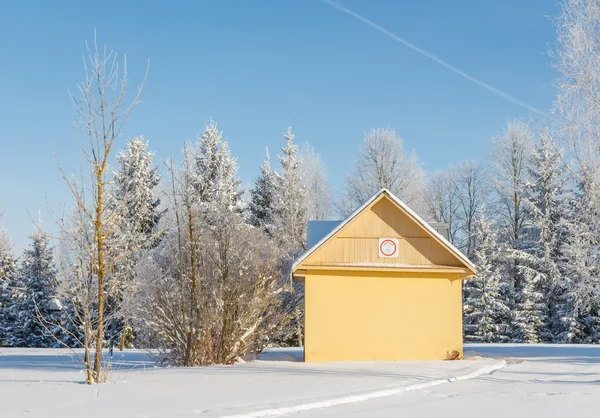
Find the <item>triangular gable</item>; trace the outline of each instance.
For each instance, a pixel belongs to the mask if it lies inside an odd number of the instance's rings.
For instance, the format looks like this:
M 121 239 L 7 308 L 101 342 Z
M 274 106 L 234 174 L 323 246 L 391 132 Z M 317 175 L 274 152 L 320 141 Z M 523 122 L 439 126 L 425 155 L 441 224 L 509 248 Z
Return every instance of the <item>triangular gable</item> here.
M 421 218 L 411 209 L 387 189 L 383 189 L 373 196 L 329 233 L 318 242 L 306 251 L 292 266 L 292 274 L 298 270 L 306 260 L 325 244 L 337 235 L 364 211 L 370 209 L 382 199 L 386 197 L 406 216 L 414 221 L 418 228 L 424 232 L 426 236 L 432 239 L 439 244 L 470 273 L 469 277 L 476 274 L 476 267 L 461 252 L 448 241 L 441 236 L 435 229 Z

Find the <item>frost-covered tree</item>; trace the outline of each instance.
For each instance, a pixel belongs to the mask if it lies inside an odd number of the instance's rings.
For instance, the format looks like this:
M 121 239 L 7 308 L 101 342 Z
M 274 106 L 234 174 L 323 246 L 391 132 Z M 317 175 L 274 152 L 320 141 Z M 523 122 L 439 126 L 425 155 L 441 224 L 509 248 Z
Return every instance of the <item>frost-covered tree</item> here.
M 458 224 L 457 220 L 458 208 L 456 174 L 455 169 L 452 168 L 446 171 L 439 171 L 433 174 L 430 178 L 426 196 L 427 213 L 430 219 L 437 222 L 442 222 L 447 224 L 449 229 L 449 239 L 451 243 L 455 243 Z
M 333 209 L 332 198 L 332 194 L 327 175 L 325 165 L 319 154 L 317 154 L 312 146 L 307 143 L 302 148 L 299 153 L 299 158 L 301 161 L 302 179 L 306 192 L 306 196 L 305 200 L 307 217 L 308 220 L 327 220 L 332 214 Z
M 237 176 L 237 163 L 230 153 L 228 142 L 224 140 L 222 132 L 218 130 L 217 123 L 211 120 L 206 126 L 198 140 L 195 158 L 195 168 L 193 176 L 193 184 L 196 191 L 197 198 L 204 208 L 212 210 L 224 210 L 232 212 L 239 212 L 242 208 L 240 181 Z
M 562 341 L 586 342 L 596 342 L 598 338 L 598 304 L 599 295 L 598 265 L 600 255 L 600 156 L 600 2 L 584 0 L 565 0 L 562 4 L 562 12 L 557 21 L 557 49 L 555 53 L 555 65 L 560 74 L 557 84 L 557 95 L 554 110 L 558 117 L 558 131 L 562 139 L 568 144 L 567 157 L 573 161 L 572 168 L 576 191 L 572 199 L 568 216 L 564 250 L 565 258 L 563 272 L 569 300 L 565 302 L 563 320 L 565 328 L 559 337 Z
M 456 224 L 455 241 L 468 258 L 472 258 L 474 255 L 477 230 L 477 221 L 483 214 L 483 209 L 490 190 L 487 172 L 483 164 L 472 161 L 462 162 L 456 169 L 455 180 L 456 187 L 457 213 L 454 223 Z
M 578 163 L 600 161 L 600 2 L 591 0 L 566 0 L 561 3 L 562 12 L 556 21 L 557 27 L 557 48 L 554 54 L 556 68 L 560 74 L 557 84 L 557 96 L 554 109 L 559 118 L 559 133 L 569 145 L 569 150 Z M 579 169 L 585 170 L 586 166 Z
M 514 311 L 518 328 L 518 338 L 528 342 L 551 341 L 552 335 L 559 332 L 562 315 L 559 311 L 564 295 L 564 282 L 561 271 L 562 251 L 564 232 L 564 219 L 567 213 L 565 184 L 567 179 L 565 175 L 566 168 L 562 159 L 562 152 L 553 141 L 547 129 L 542 129 L 529 162 L 528 177 L 524 195 L 530 225 L 521 238 L 520 248 L 513 251 L 512 255 L 517 261 L 525 280 L 525 286 Z
M 14 331 L 15 312 L 14 309 L 14 288 L 16 285 L 16 262 L 13 251 L 13 247 L 7 232 L 4 228 L 0 228 L 0 346 L 8 344 L 8 340 Z
M 113 172 L 114 182 L 114 197 L 116 209 L 120 211 L 120 220 L 123 224 L 120 232 L 140 235 L 134 239 L 135 245 L 146 244 L 150 241 L 161 216 L 160 205 L 160 200 L 156 198 L 156 188 L 161 180 L 156 167 L 153 167 L 154 152 L 148 151 L 148 142 L 141 137 L 136 137 L 126 143 L 126 150 L 117 155 L 118 169 Z
M 476 276 L 467 280 L 464 285 L 464 301 L 463 305 L 465 337 L 467 341 L 480 342 L 503 342 L 508 340 L 507 331 L 510 311 L 502 296 L 502 282 L 498 242 L 494 226 L 482 216 L 476 222 L 476 248 L 474 254 L 474 259 L 478 272 Z
M 519 263 L 520 259 L 512 256 L 512 251 L 522 249 L 521 245 L 525 229 L 528 225 L 528 213 L 524 197 L 527 180 L 527 166 L 530 156 L 533 142 L 532 131 L 526 123 L 513 121 L 508 123 L 504 132 L 493 139 L 492 161 L 493 171 L 492 175 L 494 188 L 496 192 L 496 203 L 494 213 L 495 220 L 500 233 L 499 238 L 506 248 L 504 260 L 505 270 L 502 275 L 507 279 L 507 285 L 504 289 L 507 302 L 512 309 L 519 300 L 519 295 L 523 290 L 526 280 L 522 269 Z
M 145 334 L 155 336 L 153 347 L 163 350 L 167 361 L 172 364 L 187 366 L 234 363 L 249 354 L 256 353 L 269 344 L 287 317 L 280 309 L 280 297 L 285 286 L 289 287 L 289 282 L 282 282 L 279 270 L 280 247 L 262 231 L 246 224 L 241 214 L 227 211 L 204 211 L 203 204 L 195 198 L 196 191 L 192 185 L 194 163 L 186 147 L 183 167 L 180 171 L 170 166 L 172 181 L 169 195 L 170 209 L 163 219 L 166 229 L 165 237 L 156 248 L 150 250 L 142 263 L 142 272 L 147 278 L 140 287 L 138 308 Z
M 426 213 L 426 208 L 424 198 L 427 187 L 427 179 L 419 161 L 414 153 L 407 153 L 404 149 L 403 141 L 399 138 L 394 130 L 379 128 L 368 131 L 365 135 L 356 157 L 353 172 L 345 176 L 345 192 L 336 206 L 341 215 L 347 216 L 382 188 L 386 188 L 396 195 L 418 213 Z
M 514 246 L 518 243 L 521 234 L 528 220 L 524 196 L 527 179 L 527 165 L 530 157 L 533 140 L 533 133 L 527 124 L 517 121 L 513 121 L 508 123 L 503 133 L 493 139 L 493 151 L 494 185 L 498 199 L 498 209 L 497 213 L 499 224 L 502 228 L 502 238 Z
M 64 267 L 77 269 L 58 275 L 69 282 L 71 289 L 84 288 L 85 292 L 77 296 L 88 298 L 77 302 L 86 306 L 84 334 L 84 354 L 82 360 L 86 368 L 86 380 L 88 384 L 100 383 L 106 379 L 103 366 L 103 350 L 107 320 L 105 314 L 106 298 L 110 293 L 109 280 L 120 254 L 110 241 L 110 235 L 115 229 L 118 218 L 110 208 L 110 188 L 113 181 L 109 164 L 123 129 L 140 99 L 145 79 L 137 87 L 137 91 L 129 95 L 129 82 L 126 57 L 120 65 L 116 54 L 105 47 L 99 48 L 94 37 L 93 45 L 88 45 L 88 53 L 84 58 L 85 79 L 76 86 L 79 94 L 71 96 L 77 117 L 77 125 L 85 141 L 86 147 L 82 152 L 88 165 L 82 172 L 89 174 L 89 178 L 74 179 L 62 170 L 61 173 L 73 197 L 75 210 L 56 220 L 62 232 L 71 237 L 74 263 L 64 263 Z
M 271 167 L 269 153 L 267 148 L 265 159 L 260 169 L 260 174 L 256 179 L 253 187 L 250 191 L 250 201 L 248 207 L 248 220 L 250 224 L 261 229 L 266 232 L 269 236 L 273 237 L 274 229 L 274 209 L 277 192 L 277 179 L 276 175 Z
M 57 337 L 60 333 L 59 327 L 62 322 L 62 311 L 63 307 L 57 295 L 56 269 L 53 252 L 47 236 L 38 225 L 32 236 L 29 248 L 25 249 L 21 258 L 18 275 L 19 286 L 22 293 L 16 304 L 17 316 L 14 331 L 9 341 L 10 346 L 31 347 L 60 347 Z
M 516 341 L 527 343 L 538 343 L 542 342 L 543 325 L 547 317 L 547 311 L 544 299 L 544 295 L 541 290 L 542 286 L 540 282 L 543 280 L 543 276 L 538 272 L 533 269 L 521 265 L 519 266 L 523 271 L 522 275 L 524 283 L 513 313 L 513 327 Z
M 595 343 L 600 342 L 600 254 L 598 250 L 599 241 L 597 232 L 600 228 L 598 214 L 588 209 L 590 205 L 585 194 L 581 193 L 578 197 L 573 197 L 565 228 L 565 241 L 562 249 L 564 256 L 562 265 L 563 281 L 567 297 L 560 309 L 560 315 L 562 319 L 563 329 L 557 338 L 561 341 Z
M 160 177 L 153 163 L 154 154 L 148 150 L 148 142 L 139 136 L 126 143 L 126 149 L 117 155 L 118 168 L 114 171 L 113 208 L 118 220 L 111 238 L 119 249 L 121 256 L 111 277 L 111 287 L 115 290 L 109 302 L 109 310 L 114 311 L 106 335 L 111 342 L 116 342 L 117 336 L 120 335 L 120 350 L 132 338 L 129 323 L 132 298 L 140 279 L 137 273 L 137 266 L 143 250 L 155 244 L 158 238 L 156 228 L 161 217 L 160 200 L 156 198 L 156 188 L 160 181 Z
M 286 144 L 281 148 L 282 155 L 278 155 L 282 170 L 276 177 L 277 192 L 274 207 L 275 229 L 277 238 L 288 254 L 293 255 L 306 248 L 306 208 L 305 204 L 306 192 L 302 177 L 301 161 L 297 157 L 298 147 L 293 141 L 295 136 L 290 126 L 283 135 Z

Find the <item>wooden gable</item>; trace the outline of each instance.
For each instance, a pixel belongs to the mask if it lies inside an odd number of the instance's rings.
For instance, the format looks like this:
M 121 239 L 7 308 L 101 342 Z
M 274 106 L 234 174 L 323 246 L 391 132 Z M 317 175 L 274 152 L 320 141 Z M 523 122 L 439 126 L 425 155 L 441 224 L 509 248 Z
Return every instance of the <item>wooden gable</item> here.
M 453 246 L 428 228 L 421 219 L 393 197 L 386 191 L 382 191 L 379 195 L 340 226 L 332 235 L 309 251 L 293 266 L 294 273 L 300 275 L 308 269 L 350 269 L 366 270 L 380 269 L 407 270 L 425 272 L 452 272 L 464 278 L 475 274 L 475 268 Z M 398 258 L 379 258 L 378 243 L 379 238 L 398 238 Z

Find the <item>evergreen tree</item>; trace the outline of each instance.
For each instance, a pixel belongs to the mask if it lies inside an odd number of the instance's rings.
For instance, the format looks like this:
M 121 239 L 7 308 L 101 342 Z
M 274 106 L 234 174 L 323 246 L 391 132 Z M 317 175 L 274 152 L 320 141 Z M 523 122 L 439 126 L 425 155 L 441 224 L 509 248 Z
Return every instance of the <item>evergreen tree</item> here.
M 502 297 L 502 283 L 499 251 L 496 234 L 491 223 L 481 216 L 476 225 L 476 247 L 474 259 L 478 272 L 476 276 L 466 281 L 464 285 L 464 291 L 465 299 L 463 304 L 465 337 L 467 341 L 478 342 L 503 342 L 508 340 L 507 329 L 509 309 Z
M 513 314 L 513 328 L 515 332 L 515 339 L 520 342 L 529 343 L 538 343 L 542 342 L 542 327 L 547 317 L 547 313 L 546 306 L 544 302 L 544 294 L 539 290 L 541 287 L 540 283 L 543 278 L 542 274 L 528 267 L 520 267 L 524 270 L 523 276 L 524 285 L 517 304 Z M 549 340 L 547 336 L 544 340 Z
M 195 170 L 193 184 L 199 201 L 205 209 L 235 212 L 241 211 L 242 205 L 241 199 L 240 182 L 237 176 L 237 163 L 231 155 L 227 141 L 223 139 L 222 132 L 219 131 L 215 122 L 211 120 L 198 140 L 195 162 Z
M 287 252 L 292 255 L 306 249 L 306 208 L 305 204 L 306 190 L 302 181 L 300 162 L 297 158 L 298 146 L 293 142 L 294 136 L 292 128 L 288 127 L 287 131 L 283 135 L 286 142 L 281 149 L 283 155 L 278 156 L 282 167 L 282 173 L 276 176 L 277 190 L 274 208 L 276 235 Z
M 543 130 L 531 156 L 528 169 L 529 179 L 526 185 L 524 197 L 531 226 L 526 229 L 522 236 L 519 250 L 515 250 L 512 255 L 519 267 L 524 284 L 522 292 L 518 295 L 515 310 L 516 337 L 519 341 L 532 342 L 551 341 L 555 333 L 559 332 L 561 322 L 559 308 L 563 294 L 562 279 L 560 269 L 563 228 L 563 219 L 566 211 L 565 196 L 565 168 L 562 162 L 562 154 L 553 142 L 547 130 Z
M 152 167 L 154 154 L 148 151 L 148 142 L 141 138 L 136 137 L 126 143 L 126 151 L 117 154 L 118 169 L 113 173 L 115 184 L 114 194 L 117 207 L 120 211 L 121 233 L 127 233 L 138 236 L 131 240 L 137 246 L 141 243 L 149 243 L 161 216 L 160 207 L 160 200 L 155 198 L 154 190 L 161 180 L 156 168 Z
M 281 149 L 283 154 L 278 156 L 283 171 L 275 177 L 276 190 L 273 208 L 274 220 L 274 235 L 284 255 L 282 260 L 284 281 L 288 276 L 289 269 L 294 258 L 302 251 L 306 249 L 306 189 L 302 180 L 301 161 L 297 158 L 298 146 L 293 142 L 294 138 L 293 130 L 290 126 L 283 135 L 286 143 Z M 282 310 L 291 314 L 291 322 L 282 330 L 277 342 L 284 345 L 302 345 L 304 320 L 303 303 L 304 298 L 303 287 L 296 283 L 291 291 L 282 293 Z
M 9 339 L 13 332 L 14 322 L 14 297 L 13 299 L 16 277 L 16 262 L 14 257 L 12 244 L 4 228 L 0 229 L 0 346 L 7 345 Z
M 273 237 L 274 210 L 274 206 L 276 195 L 276 176 L 271 167 L 270 162 L 270 157 L 267 148 L 266 156 L 263 164 L 260 169 L 260 173 L 256 180 L 253 188 L 250 192 L 249 215 L 249 223 L 254 226 L 263 229 L 269 236 Z
M 515 251 L 520 251 L 524 249 L 525 232 L 530 225 L 526 202 L 524 198 L 528 176 L 528 165 L 533 143 L 533 132 L 527 124 L 519 121 L 510 121 L 503 133 L 493 138 L 493 157 L 492 161 L 493 173 L 491 177 L 495 191 L 494 221 L 499 233 L 499 241 L 506 250 L 502 252 L 502 274 L 505 284 L 502 290 L 502 296 L 512 310 L 520 301 L 519 295 L 524 291 L 525 283 L 524 272 L 520 263 L 521 259 L 514 256 Z M 518 334 L 518 330 L 513 329 L 513 334 Z
M 141 138 L 136 137 L 127 142 L 125 151 L 117 154 L 118 169 L 113 173 L 114 179 L 114 209 L 118 217 L 117 226 L 112 237 L 115 246 L 121 253 L 121 257 L 111 278 L 111 284 L 116 290 L 108 302 L 108 311 L 112 312 L 107 332 L 107 338 L 114 343 L 118 334 L 121 334 L 121 350 L 131 339 L 131 334 L 128 328 L 128 321 L 130 317 L 131 300 L 138 280 L 137 267 L 142 250 L 153 246 L 157 243 L 156 228 L 161 217 L 160 200 L 155 198 L 154 190 L 161 180 L 156 168 L 152 167 L 154 154 L 148 151 L 148 142 Z
M 22 290 L 15 306 L 17 313 L 15 327 L 12 335 L 9 340 L 10 346 L 29 347 L 56 347 L 60 346 L 55 337 L 59 335 L 62 316 L 62 304 L 56 295 L 56 269 L 53 254 L 53 250 L 50 246 L 47 236 L 40 230 L 38 225 L 36 232 L 31 236 L 31 246 L 25 250 L 22 257 L 18 273 L 19 288 Z
M 594 210 L 595 204 L 590 199 L 594 194 L 583 192 L 572 200 L 565 224 L 565 242 L 563 248 L 564 257 L 561 266 L 565 291 L 565 296 L 560 308 L 560 317 L 564 328 L 557 338 L 561 341 L 576 343 L 600 343 L 600 254 L 598 250 L 600 244 L 598 236 L 599 225 L 595 224 L 598 220 L 598 212 Z M 585 185 L 581 185 L 579 189 L 584 190 Z

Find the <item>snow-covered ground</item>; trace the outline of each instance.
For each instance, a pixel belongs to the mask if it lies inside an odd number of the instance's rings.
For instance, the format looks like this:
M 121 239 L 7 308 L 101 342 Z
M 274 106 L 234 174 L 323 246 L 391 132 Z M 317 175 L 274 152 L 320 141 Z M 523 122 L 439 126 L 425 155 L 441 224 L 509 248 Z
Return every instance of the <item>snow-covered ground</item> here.
M 261 355 L 260 360 L 233 366 L 206 367 L 193 369 L 158 367 L 150 356 L 140 351 L 115 352 L 112 364 L 111 381 L 105 385 L 89 386 L 83 383 L 85 377 L 79 362 L 66 350 L 42 349 L 0 349 L 0 416 L 55 417 L 201 417 L 233 416 L 246 417 L 293 415 L 312 417 L 319 416 L 518 417 L 600 417 L 600 347 L 559 345 L 468 345 L 465 350 L 468 360 L 443 362 L 373 362 L 306 364 L 301 362 L 302 350 L 275 350 Z

